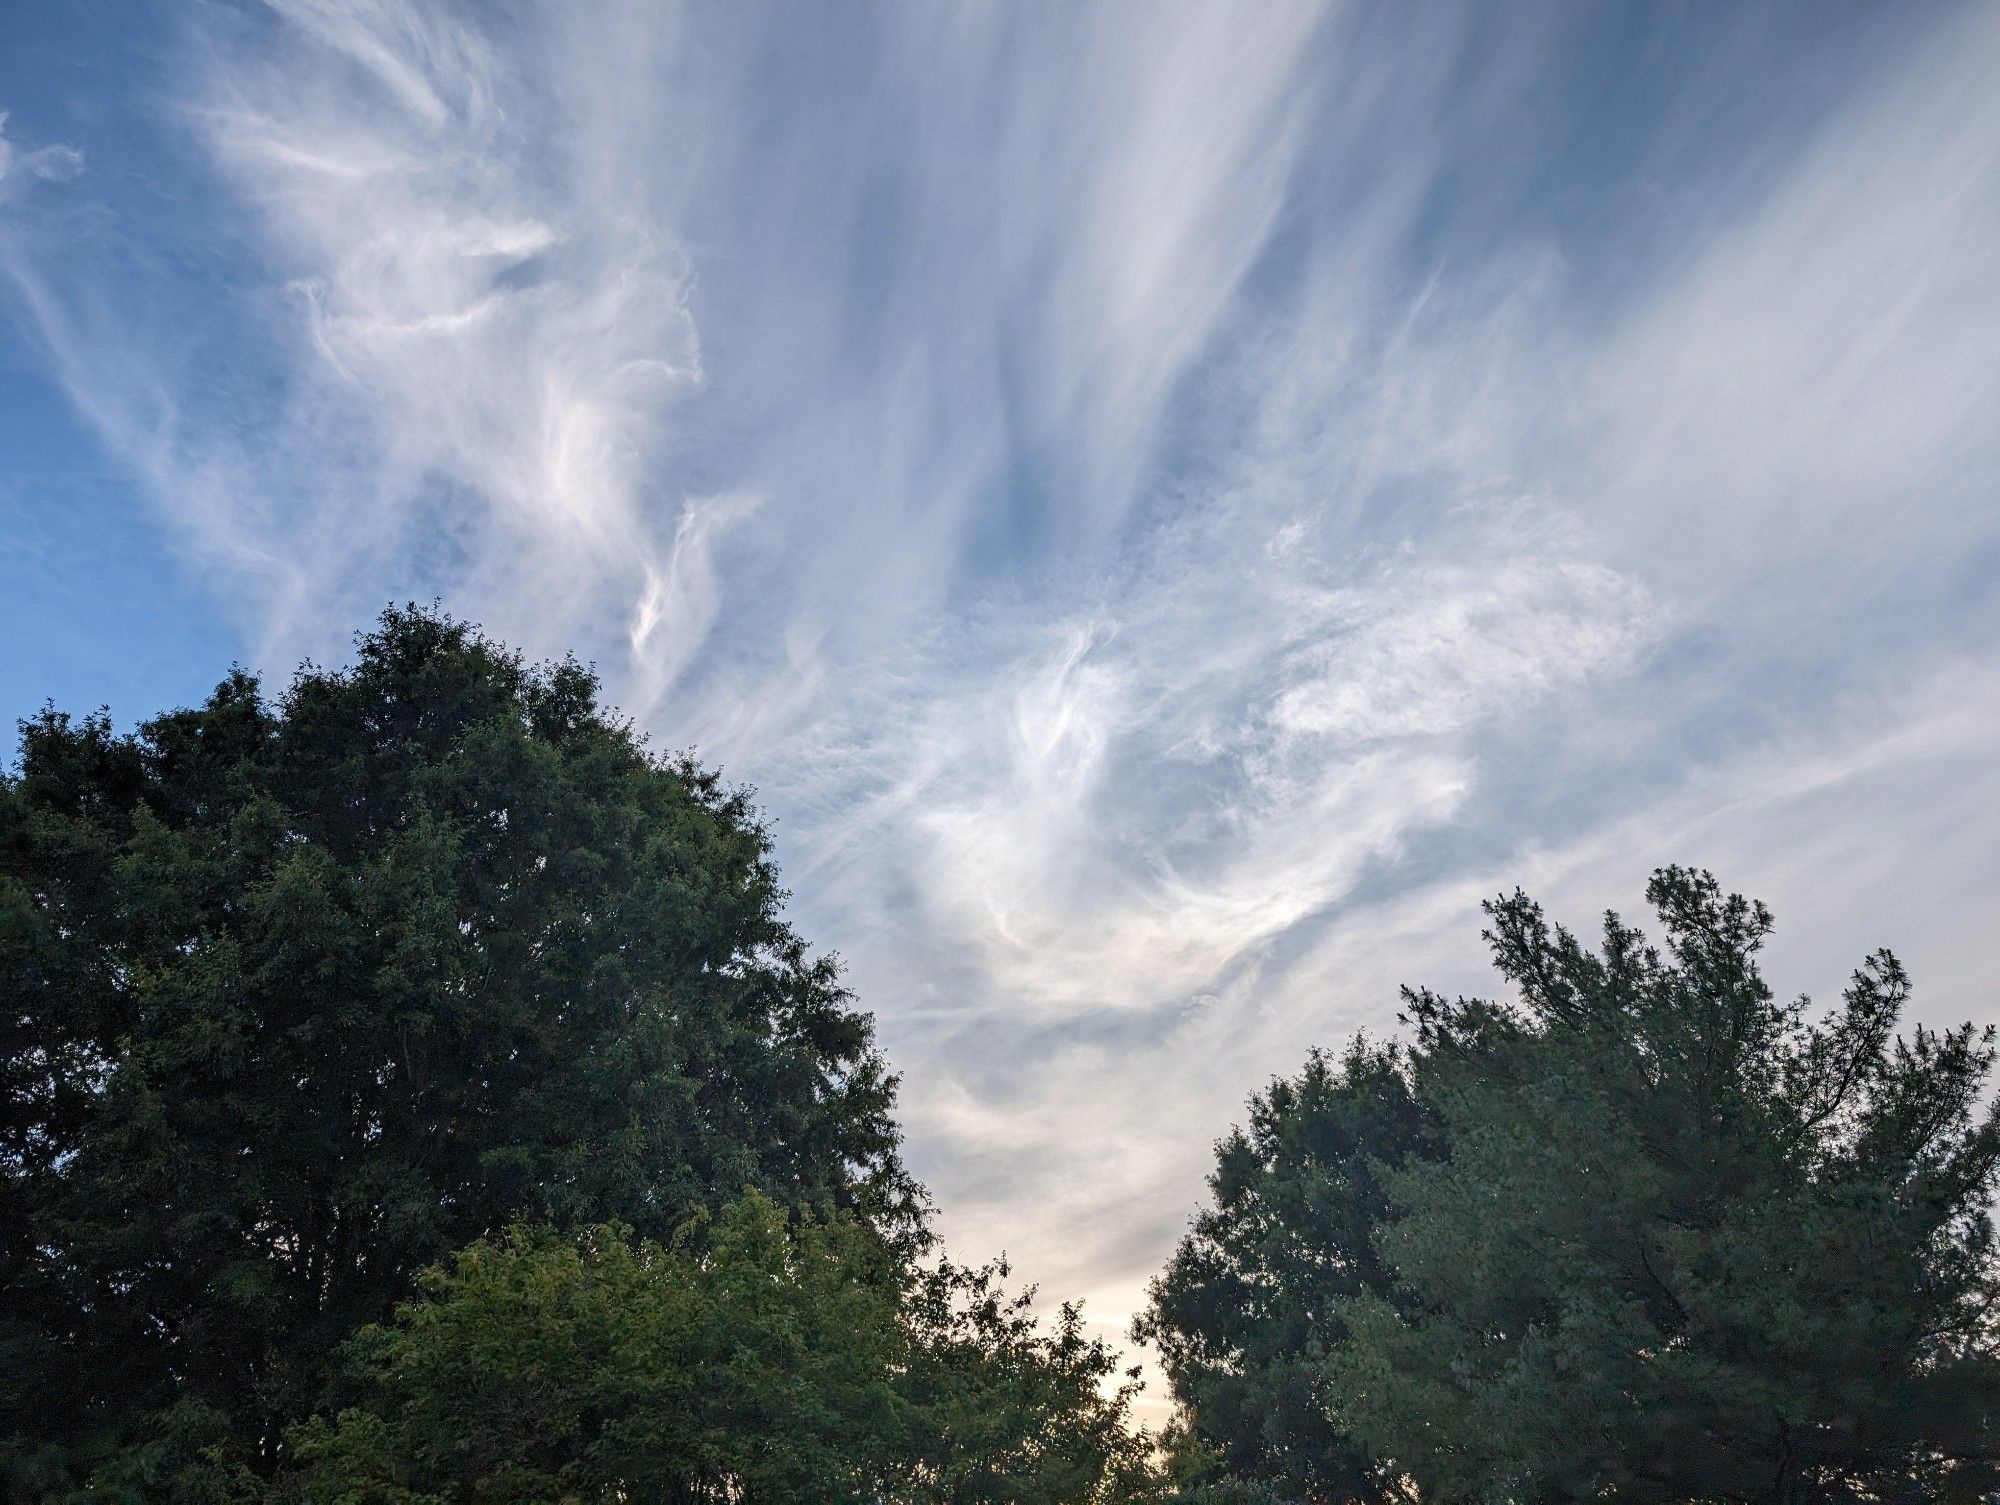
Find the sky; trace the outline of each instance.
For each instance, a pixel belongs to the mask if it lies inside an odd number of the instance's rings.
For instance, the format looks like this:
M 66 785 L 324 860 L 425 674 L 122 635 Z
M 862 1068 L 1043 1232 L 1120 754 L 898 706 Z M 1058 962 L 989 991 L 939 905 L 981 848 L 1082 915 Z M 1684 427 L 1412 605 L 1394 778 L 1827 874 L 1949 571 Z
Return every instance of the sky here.
M 1890 944 L 1915 974 L 1918 1019 L 2000 1018 L 1992 994 L 2000 869 L 2000 7 L 1944 4 L 1477 5 L 463 3 L 446 0 L 46 0 L 0 11 L 0 712 L 108 706 L 121 725 L 201 696 L 234 660 L 281 680 L 302 657 L 335 663 L 388 601 L 434 599 L 536 657 L 577 651 L 645 730 L 759 790 L 802 933 L 839 955 L 903 1082 L 907 1152 L 961 1258 L 996 1253 L 1119 1336 L 1200 1199 L 1212 1145 L 1266 1081 L 1359 1031 L 1393 1032 L 1399 983 L 1486 990 L 1478 901 L 1520 884 L 1583 929 L 1607 906 L 1635 915 L 1650 868 L 1690 862 L 1774 906 L 1773 983 L 1828 999 L 1867 950 Z

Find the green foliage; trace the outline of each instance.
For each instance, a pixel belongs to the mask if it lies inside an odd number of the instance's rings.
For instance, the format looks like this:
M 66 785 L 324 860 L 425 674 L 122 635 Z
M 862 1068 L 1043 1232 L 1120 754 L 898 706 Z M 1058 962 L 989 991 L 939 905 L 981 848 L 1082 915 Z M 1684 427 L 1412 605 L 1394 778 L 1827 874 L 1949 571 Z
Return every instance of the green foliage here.
M 1209 1184 L 1214 1198 L 1153 1288 L 1151 1306 L 1137 1325 L 1137 1337 L 1155 1344 L 1183 1413 L 1182 1453 L 1200 1460 L 1193 1477 L 1264 1481 L 1293 1499 L 1336 1500 L 1377 1497 L 1384 1483 L 1365 1449 L 1332 1419 L 1325 1404 L 1325 1357 L 1348 1335 L 1341 1302 L 1365 1291 L 1385 1289 L 1392 1277 L 1370 1239 L 1389 1211 L 1385 1171 L 1426 1142 L 1427 1121 L 1406 1080 L 1407 1063 L 1400 1049 L 1358 1042 L 1338 1061 L 1316 1052 L 1296 1080 L 1277 1080 L 1251 1107 L 1248 1125 L 1223 1139 Z
M 973 1268 L 944 1263 L 915 1274 L 904 1308 L 908 1345 L 897 1387 L 911 1414 L 892 1498 L 927 1505 L 1109 1505 L 1149 1497 L 1154 1485 L 1151 1439 L 1131 1427 L 1130 1406 L 1139 1389 L 1137 1368 L 1119 1372 L 1116 1352 L 1086 1334 L 1079 1306 L 1065 1303 L 1046 1332 L 1033 1315 L 1031 1293 L 1007 1294 L 1005 1263 Z
M 916 1194 L 897 1161 L 891 1081 L 827 959 L 814 959 L 785 923 L 767 839 L 746 799 L 691 763 L 656 757 L 599 707 L 594 676 L 573 662 L 534 669 L 447 617 L 390 611 L 346 671 L 305 668 L 275 701 L 236 672 L 200 708 L 160 716 L 130 736 L 50 710 L 23 725 L 20 757 L 0 796 L 0 1458 L 12 1494 L 53 1498 L 95 1469 L 94 1498 L 164 1498 L 168 1475 L 219 1498 L 280 1461 L 282 1428 L 319 1403 L 331 1353 L 357 1326 L 386 1317 L 419 1269 L 517 1219 L 571 1226 L 617 1220 L 654 1239 L 748 1185 L 791 1209 L 851 1210 L 889 1240 L 917 1239 Z
M 1022 1298 L 1006 1299 L 992 1270 L 908 1272 L 875 1236 L 847 1219 L 788 1221 L 775 1205 L 754 1193 L 661 1246 L 604 1226 L 572 1238 L 527 1228 L 473 1247 L 425 1278 L 421 1299 L 403 1306 L 392 1325 L 366 1329 L 347 1345 L 346 1409 L 295 1429 L 303 1505 L 448 1505 L 452 1502 L 613 1501 L 822 1505 L 870 1501 L 1076 1505 L 1116 1499 L 1143 1479 L 1143 1442 L 1125 1427 L 1125 1397 L 1096 1393 L 1111 1363 L 1102 1347 L 1082 1340 L 1071 1310 L 1049 1335 L 1038 1332 Z
M 868 1499 L 887 1470 L 901 1416 L 890 1373 L 899 1349 L 897 1291 L 881 1241 L 851 1222 L 806 1220 L 793 1230 L 777 1205 L 755 1194 L 728 1206 L 711 1227 L 696 1221 L 668 1244 L 629 1240 L 624 1229 L 604 1225 L 569 1238 L 544 1229 L 515 1228 L 503 1240 L 477 1243 L 425 1278 L 420 1299 L 402 1306 L 393 1324 L 366 1328 L 348 1343 L 344 1389 L 354 1401 L 333 1420 L 315 1419 L 293 1433 L 306 1469 L 300 1495 L 311 1505 L 427 1505 L 434 1501 L 787 1500 L 809 1502 Z
M 1494 954 L 1519 1001 L 1498 1003 L 1407 994 L 1416 1042 L 1404 1052 L 1357 1051 L 1334 1073 L 1321 1060 L 1259 1101 L 1251 1134 L 1224 1143 L 1216 1209 L 1194 1230 L 1157 1288 L 1151 1322 L 1168 1346 L 1193 1439 L 1212 1450 L 1216 1471 L 1279 1481 L 1290 1499 L 1852 1502 L 1983 1498 L 1993 1487 L 2000 1380 L 1992 1322 L 1993 1240 L 1987 1210 L 2000 1160 L 2000 1126 L 1981 1102 L 1994 1047 L 1971 1028 L 1894 1037 L 1909 981 L 1889 953 L 1872 956 L 1829 1018 L 1775 998 L 1755 965 L 1771 916 L 1700 874 L 1668 868 L 1648 888 L 1665 930 L 1664 953 L 1609 915 L 1601 953 L 1590 953 L 1521 894 L 1488 905 Z M 1227 1396 L 1295 1383 L 1284 1325 L 1315 1317 L 1317 1409 L 1293 1430 L 1313 1447 L 1340 1439 L 1375 1466 L 1366 1488 L 1306 1477 L 1283 1449 L 1261 1455 L 1242 1443 Z M 1385 1070 L 1400 1080 L 1412 1110 L 1362 1139 L 1313 1140 L 1314 1125 L 1382 1088 Z M 1319 1243 L 1294 1260 L 1268 1251 L 1312 1226 Z M 1247 1144 L 1254 1160 L 1246 1196 L 1230 1166 Z M 1312 1225 L 1310 1207 L 1361 1211 Z

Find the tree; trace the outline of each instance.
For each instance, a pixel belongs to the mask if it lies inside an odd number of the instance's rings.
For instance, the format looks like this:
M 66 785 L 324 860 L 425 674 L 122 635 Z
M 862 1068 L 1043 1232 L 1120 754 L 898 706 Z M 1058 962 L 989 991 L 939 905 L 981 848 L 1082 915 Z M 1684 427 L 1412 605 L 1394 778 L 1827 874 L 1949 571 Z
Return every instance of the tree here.
M 519 1218 L 570 1226 L 616 1220 L 656 1239 L 748 1185 L 789 1209 L 849 1210 L 891 1243 L 920 1237 L 916 1191 L 897 1160 L 892 1081 L 835 973 L 786 925 L 768 840 L 747 799 L 689 760 L 658 757 L 600 707 L 595 677 L 573 661 L 534 668 L 445 615 L 415 609 L 387 612 L 345 671 L 305 667 L 274 702 L 248 674 L 232 673 L 204 704 L 117 735 L 104 715 L 74 719 L 52 709 L 23 724 L 19 765 L 0 782 L 0 1030 L 0 1453 L 13 1494 L 50 1495 L 96 1466 L 106 1492 L 164 1447 L 226 1480 L 275 1468 L 285 1426 L 318 1403 L 331 1351 L 357 1326 L 386 1317 L 419 1269 Z
M 1201 1213 L 1152 1291 L 1134 1335 L 1155 1345 L 1180 1406 L 1182 1453 L 1202 1459 L 1194 1477 L 1264 1481 L 1285 1498 L 1331 1501 L 1380 1497 L 1386 1485 L 1368 1452 L 1335 1422 L 1325 1403 L 1325 1356 L 1347 1336 L 1341 1302 L 1362 1292 L 1387 1290 L 1393 1276 L 1370 1240 L 1389 1212 L 1384 1173 L 1427 1141 L 1427 1118 L 1406 1077 L 1407 1062 L 1400 1047 L 1357 1041 L 1339 1061 L 1315 1051 L 1296 1080 L 1277 1080 L 1250 1104 L 1248 1125 L 1222 1140 L 1209 1184 L 1215 1205 Z
M 1044 1329 L 1033 1312 L 1032 1291 L 1010 1294 L 1005 1285 L 1010 1270 L 1004 1261 L 976 1268 L 942 1262 L 913 1274 L 903 1308 L 908 1341 L 897 1386 L 910 1411 L 892 1498 L 914 1505 L 1112 1505 L 1154 1498 L 1153 1439 L 1132 1426 L 1131 1404 L 1141 1388 L 1138 1368 L 1119 1371 L 1116 1351 L 1087 1334 L 1079 1305 L 1063 1303 L 1051 1328 Z
M 1082 1337 L 1073 1308 L 1046 1334 L 993 1269 L 915 1268 L 897 1260 L 877 1236 L 845 1217 L 792 1219 L 754 1193 L 658 1245 L 605 1226 L 570 1237 L 528 1228 L 474 1246 L 429 1274 L 392 1323 L 365 1329 L 347 1344 L 340 1413 L 294 1429 L 303 1505 L 456 1505 L 456 1501 L 785 1505 L 998 1505 L 1097 1505 L 1125 1498 L 1145 1480 L 1145 1441 L 1127 1427 L 1128 1392 L 1098 1393 L 1111 1364 L 1104 1348 Z
M 570 1236 L 519 1226 L 499 1240 L 478 1242 L 423 1278 L 420 1297 L 401 1307 L 393 1323 L 365 1328 L 346 1344 L 339 1416 L 294 1428 L 305 1505 L 435 1505 L 466 1499 L 500 1502 L 651 1500 L 686 1505 L 728 1501 L 831 1502 L 877 1499 L 892 1465 L 903 1418 L 892 1376 L 901 1348 L 897 1291 L 881 1241 L 849 1221 L 806 1218 L 793 1227 L 777 1205 L 755 1193 L 687 1226 L 666 1246 L 605 1225 Z
M 1323 1299 L 1339 1326 L 1319 1371 L 1323 1421 L 1374 1460 L 1385 1496 L 1433 1501 L 1852 1502 L 1983 1498 L 1994 1486 L 2000 1371 L 1992 1319 L 1994 1252 L 1988 1208 L 2000 1159 L 2000 1125 L 1982 1102 L 1994 1045 L 1972 1027 L 1894 1037 L 1909 979 L 1887 951 L 1871 956 L 1829 1017 L 1775 998 L 1756 966 L 1771 915 L 1700 873 L 1666 868 L 1647 890 L 1666 932 L 1664 953 L 1609 915 L 1601 953 L 1589 952 L 1521 893 L 1488 904 L 1490 944 L 1517 1001 L 1446 1000 L 1425 990 L 1405 995 L 1415 1036 L 1398 1069 L 1427 1126 L 1399 1155 L 1371 1155 L 1383 1200 L 1360 1245 L 1341 1233 L 1323 1263 L 1379 1259 L 1387 1278 L 1353 1287 L 1306 1268 L 1287 1277 L 1286 1304 Z

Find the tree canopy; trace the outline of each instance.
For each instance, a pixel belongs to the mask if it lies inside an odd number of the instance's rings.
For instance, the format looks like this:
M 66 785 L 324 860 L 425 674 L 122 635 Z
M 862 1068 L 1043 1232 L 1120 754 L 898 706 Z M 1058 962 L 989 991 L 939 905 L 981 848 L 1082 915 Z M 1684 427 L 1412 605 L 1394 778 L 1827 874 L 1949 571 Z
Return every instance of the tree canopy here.
M 2000 1399 L 1990 1201 L 2000 1160 L 2000 1124 L 1984 1100 L 1994 1038 L 1971 1027 L 1895 1034 L 1910 982 L 1890 952 L 1870 956 L 1831 1013 L 1775 996 L 1757 967 L 1772 916 L 1699 872 L 1666 868 L 1649 885 L 1665 949 L 1608 914 L 1600 950 L 1588 950 L 1519 892 L 1487 905 L 1494 960 L 1518 996 L 1499 1002 L 1406 992 L 1407 1046 L 1357 1045 L 1338 1061 L 1319 1056 L 1253 1102 L 1249 1126 L 1221 1143 L 1209 1208 L 1157 1283 L 1141 1332 L 1158 1341 L 1183 1412 L 1183 1471 L 1224 1490 L 1252 1487 L 1284 1500 L 1864 1502 L 1986 1498 L 1995 1485 Z
M 1123 1500 L 1146 1478 L 1144 1442 L 1126 1426 L 1124 1393 L 1099 1394 L 1114 1361 L 1102 1344 L 1083 1338 L 1071 1312 L 1046 1332 L 996 1285 L 998 1271 L 900 1265 L 882 1242 L 846 1217 L 792 1219 L 755 1192 L 689 1224 L 666 1246 L 605 1226 L 566 1236 L 525 1228 L 476 1244 L 432 1272 L 391 1324 L 367 1327 L 346 1345 L 337 1418 L 316 1417 L 294 1430 L 304 1505 L 443 1505 L 450 1501 L 652 1500 L 678 1505 L 736 1502 L 1046 1505 Z
M 601 706 L 595 676 L 573 661 L 534 667 L 439 612 L 389 611 L 343 670 L 306 667 L 276 696 L 236 671 L 198 708 L 162 715 L 121 736 L 103 714 L 75 718 L 51 709 L 23 724 L 19 763 L 0 782 L 0 1031 L 0 1447 L 15 1494 L 36 1494 L 174 1440 L 268 1473 L 290 1425 L 320 1401 L 332 1354 L 353 1331 L 389 1316 L 419 1270 L 518 1221 L 573 1227 L 615 1222 L 655 1240 L 750 1187 L 788 1210 L 849 1216 L 891 1245 L 920 1237 L 918 1194 L 898 1161 L 892 1080 L 828 958 L 814 956 L 786 923 L 768 840 L 746 796 L 687 759 L 659 757 Z

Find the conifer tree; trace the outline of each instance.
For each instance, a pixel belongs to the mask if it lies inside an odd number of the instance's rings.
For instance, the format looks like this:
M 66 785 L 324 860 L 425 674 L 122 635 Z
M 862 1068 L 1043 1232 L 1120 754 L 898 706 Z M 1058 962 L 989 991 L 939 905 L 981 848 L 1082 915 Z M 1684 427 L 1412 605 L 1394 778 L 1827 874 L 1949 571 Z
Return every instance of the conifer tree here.
M 1647 890 L 1664 932 L 1663 948 L 1608 915 L 1600 951 L 1588 950 L 1520 893 L 1489 903 L 1489 943 L 1517 997 L 1499 1002 L 1406 993 L 1407 1048 L 1357 1048 L 1336 1070 L 1320 1059 L 1252 1104 L 1252 1131 L 1224 1142 L 1213 1210 L 1199 1221 L 1156 1286 L 1148 1330 L 1162 1340 L 1190 1447 L 1212 1478 L 1265 1481 L 1280 1500 L 1747 1502 L 1769 1505 L 1986 1499 L 2000 1479 L 2000 1370 L 1990 1203 L 2000 1162 L 2000 1122 L 1985 1097 L 1994 1035 L 1970 1027 L 1896 1035 L 1910 980 L 1890 952 L 1871 955 L 1830 1014 L 1774 995 L 1757 966 L 1772 916 L 1702 873 L 1667 868 Z

